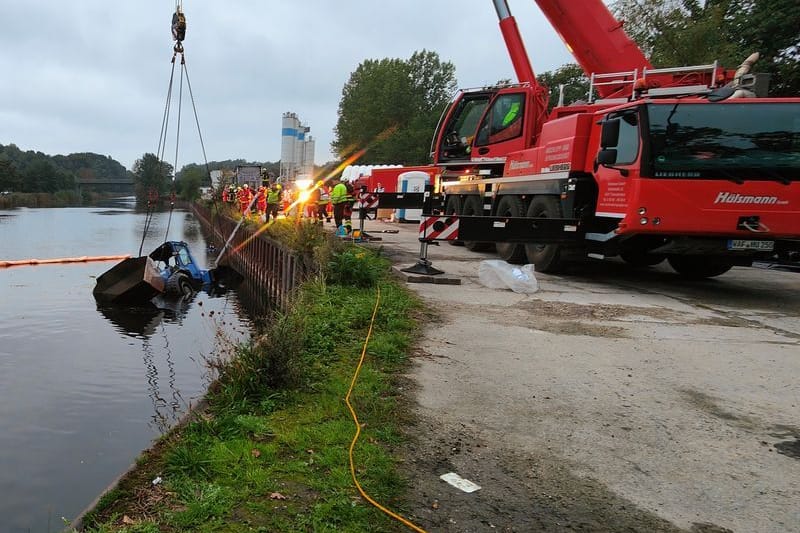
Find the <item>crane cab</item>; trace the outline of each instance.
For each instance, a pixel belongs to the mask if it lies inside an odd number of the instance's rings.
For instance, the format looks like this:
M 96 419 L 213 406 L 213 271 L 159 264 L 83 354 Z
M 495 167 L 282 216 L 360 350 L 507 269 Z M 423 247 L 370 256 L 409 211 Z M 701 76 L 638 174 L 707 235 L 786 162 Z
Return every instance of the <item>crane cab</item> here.
M 431 151 L 435 164 L 445 166 L 504 164 L 507 154 L 529 147 L 534 136 L 534 124 L 536 117 L 532 116 L 534 92 L 528 84 L 466 90 L 458 93 L 441 118 L 434 137 Z

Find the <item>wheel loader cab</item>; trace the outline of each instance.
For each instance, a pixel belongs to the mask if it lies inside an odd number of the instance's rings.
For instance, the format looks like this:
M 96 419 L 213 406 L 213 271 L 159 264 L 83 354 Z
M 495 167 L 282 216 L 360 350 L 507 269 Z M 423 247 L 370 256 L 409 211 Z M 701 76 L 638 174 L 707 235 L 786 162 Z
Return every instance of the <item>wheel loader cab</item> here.
M 182 241 L 167 241 L 160 246 L 149 255 L 154 260 L 161 271 L 163 277 L 167 279 L 175 272 L 185 272 L 193 282 L 201 284 L 210 282 L 210 277 L 207 270 L 201 269 L 197 264 L 189 251 L 188 244 Z

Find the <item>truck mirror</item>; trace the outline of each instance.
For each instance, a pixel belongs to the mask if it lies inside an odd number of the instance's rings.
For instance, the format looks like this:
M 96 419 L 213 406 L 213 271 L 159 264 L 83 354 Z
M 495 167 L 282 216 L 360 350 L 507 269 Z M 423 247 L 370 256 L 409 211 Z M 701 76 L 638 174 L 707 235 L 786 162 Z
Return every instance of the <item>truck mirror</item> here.
M 620 118 L 616 118 L 614 119 L 606 120 L 602 122 L 601 139 L 601 148 L 604 148 L 617 146 L 619 138 L 620 124 Z
M 604 148 L 599 151 L 597 157 L 597 163 L 604 166 L 613 165 L 617 162 L 617 149 L 612 149 Z

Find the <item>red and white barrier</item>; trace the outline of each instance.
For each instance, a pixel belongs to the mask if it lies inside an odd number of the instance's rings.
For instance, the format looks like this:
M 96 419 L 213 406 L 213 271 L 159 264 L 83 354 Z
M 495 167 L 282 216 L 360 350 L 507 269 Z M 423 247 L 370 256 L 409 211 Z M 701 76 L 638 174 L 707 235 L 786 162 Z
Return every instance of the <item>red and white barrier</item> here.
M 423 216 L 420 224 L 419 235 L 419 240 L 458 240 L 459 226 L 459 218 L 452 216 Z

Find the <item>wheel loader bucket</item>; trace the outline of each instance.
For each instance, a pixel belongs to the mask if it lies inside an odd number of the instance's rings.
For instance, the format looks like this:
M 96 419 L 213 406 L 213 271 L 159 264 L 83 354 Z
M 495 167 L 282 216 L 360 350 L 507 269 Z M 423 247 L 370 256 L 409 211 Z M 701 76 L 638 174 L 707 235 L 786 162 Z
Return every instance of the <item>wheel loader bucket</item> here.
M 97 278 L 93 294 L 97 302 L 130 305 L 143 304 L 164 291 L 164 282 L 153 260 L 148 256 L 125 259 Z

